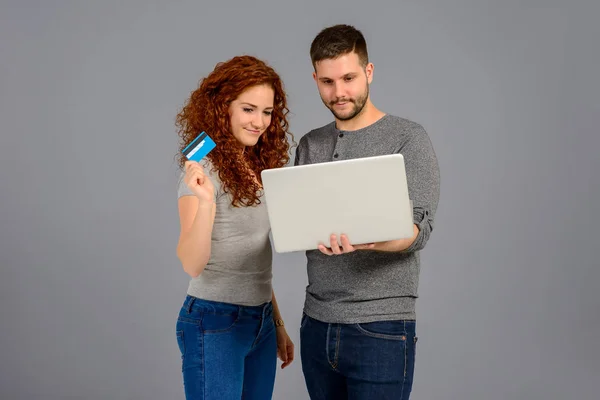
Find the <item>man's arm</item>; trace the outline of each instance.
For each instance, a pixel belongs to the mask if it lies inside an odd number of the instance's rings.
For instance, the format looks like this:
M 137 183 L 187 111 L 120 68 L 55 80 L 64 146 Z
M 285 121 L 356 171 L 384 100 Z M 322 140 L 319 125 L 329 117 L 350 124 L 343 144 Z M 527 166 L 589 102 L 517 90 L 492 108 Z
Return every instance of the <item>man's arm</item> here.
M 418 226 L 415 224 L 413 224 L 413 235 L 409 238 L 390 241 L 380 242 L 375 243 L 371 250 L 379 251 L 396 252 L 401 252 L 405 251 L 411 247 L 415 242 L 418 237 L 420 232 Z
M 296 149 L 294 162 L 294 166 L 303 165 L 305 162 L 305 145 L 306 139 L 305 141 L 305 136 L 302 136 L 299 141 L 298 145 Z
M 404 155 L 409 195 L 413 203 L 413 234 L 411 238 L 376 243 L 372 250 L 395 252 L 413 252 L 421 250 L 426 246 L 434 227 L 434 217 L 438 206 L 440 187 L 440 175 L 438 161 L 430 139 L 423 127 L 415 124 L 414 132 L 409 140 L 398 152 Z

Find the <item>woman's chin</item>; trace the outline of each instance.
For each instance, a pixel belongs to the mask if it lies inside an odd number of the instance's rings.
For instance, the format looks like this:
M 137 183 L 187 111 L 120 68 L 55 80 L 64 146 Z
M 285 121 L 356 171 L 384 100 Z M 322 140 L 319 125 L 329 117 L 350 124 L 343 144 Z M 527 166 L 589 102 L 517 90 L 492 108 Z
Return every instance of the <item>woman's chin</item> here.
M 245 137 L 244 144 L 246 147 L 251 147 L 256 145 L 260 137 L 261 136 L 253 136 L 255 137 L 250 137 L 246 138 Z
M 244 133 L 246 134 L 236 136 L 237 141 L 239 142 L 241 146 L 246 147 L 252 147 L 256 145 L 261 135 L 253 135 L 248 133 Z

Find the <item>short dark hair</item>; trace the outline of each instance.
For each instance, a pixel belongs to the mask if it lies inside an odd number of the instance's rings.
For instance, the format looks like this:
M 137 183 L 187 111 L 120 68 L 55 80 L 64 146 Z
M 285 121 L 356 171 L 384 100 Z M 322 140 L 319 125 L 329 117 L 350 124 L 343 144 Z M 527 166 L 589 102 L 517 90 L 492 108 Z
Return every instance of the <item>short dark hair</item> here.
M 366 40 L 361 32 L 351 25 L 340 24 L 324 28 L 314 39 L 310 48 L 310 54 L 313 66 L 319 61 L 327 59 L 334 59 L 351 52 L 357 53 L 360 63 L 364 68 L 368 63 L 368 56 Z

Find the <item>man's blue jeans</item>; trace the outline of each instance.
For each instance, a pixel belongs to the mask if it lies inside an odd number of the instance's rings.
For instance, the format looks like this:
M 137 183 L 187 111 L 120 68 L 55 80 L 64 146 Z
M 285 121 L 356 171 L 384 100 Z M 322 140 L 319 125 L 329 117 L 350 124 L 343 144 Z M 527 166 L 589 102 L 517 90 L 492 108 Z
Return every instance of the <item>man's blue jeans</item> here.
M 277 352 L 276 335 L 272 313 L 272 303 L 251 307 L 203 300 L 187 295 L 176 322 L 176 336 L 182 358 L 182 371 L 186 400 L 262 400 L 271 399 L 273 392 L 277 361 Z
M 345 324 L 325 323 L 303 315 L 300 330 L 302 368 L 311 400 L 375 400 L 393 399 L 398 400 L 408 400 L 411 392 L 415 360 L 416 338 L 416 321 L 389 321 L 355 324 Z

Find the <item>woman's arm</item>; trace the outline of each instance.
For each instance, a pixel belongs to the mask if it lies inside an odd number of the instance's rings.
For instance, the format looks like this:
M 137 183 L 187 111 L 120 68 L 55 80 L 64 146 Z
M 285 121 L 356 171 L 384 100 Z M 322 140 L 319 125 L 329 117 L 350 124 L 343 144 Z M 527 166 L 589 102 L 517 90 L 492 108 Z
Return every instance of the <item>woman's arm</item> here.
M 274 290 L 272 290 L 272 294 L 273 314 L 273 319 L 276 321 L 280 320 L 282 324 L 283 322 L 283 320 L 277 303 L 275 295 Z
M 178 201 L 179 214 L 181 230 L 177 247 L 177 255 L 182 264 L 184 271 L 192 277 L 198 277 L 210 259 L 211 249 L 211 238 L 216 208 L 215 202 L 201 203 L 196 196 L 182 196 Z
M 279 308 L 276 299 L 274 291 L 272 291 L 273 316 L 276 326 L 276 330 L 278 353 L 279 358 L 281 359 L 283 363 L 281 366 L 282 369 L 289 365 L 293 361 L 294 357 L 294 346 L 290 338 L 285 329 Z

